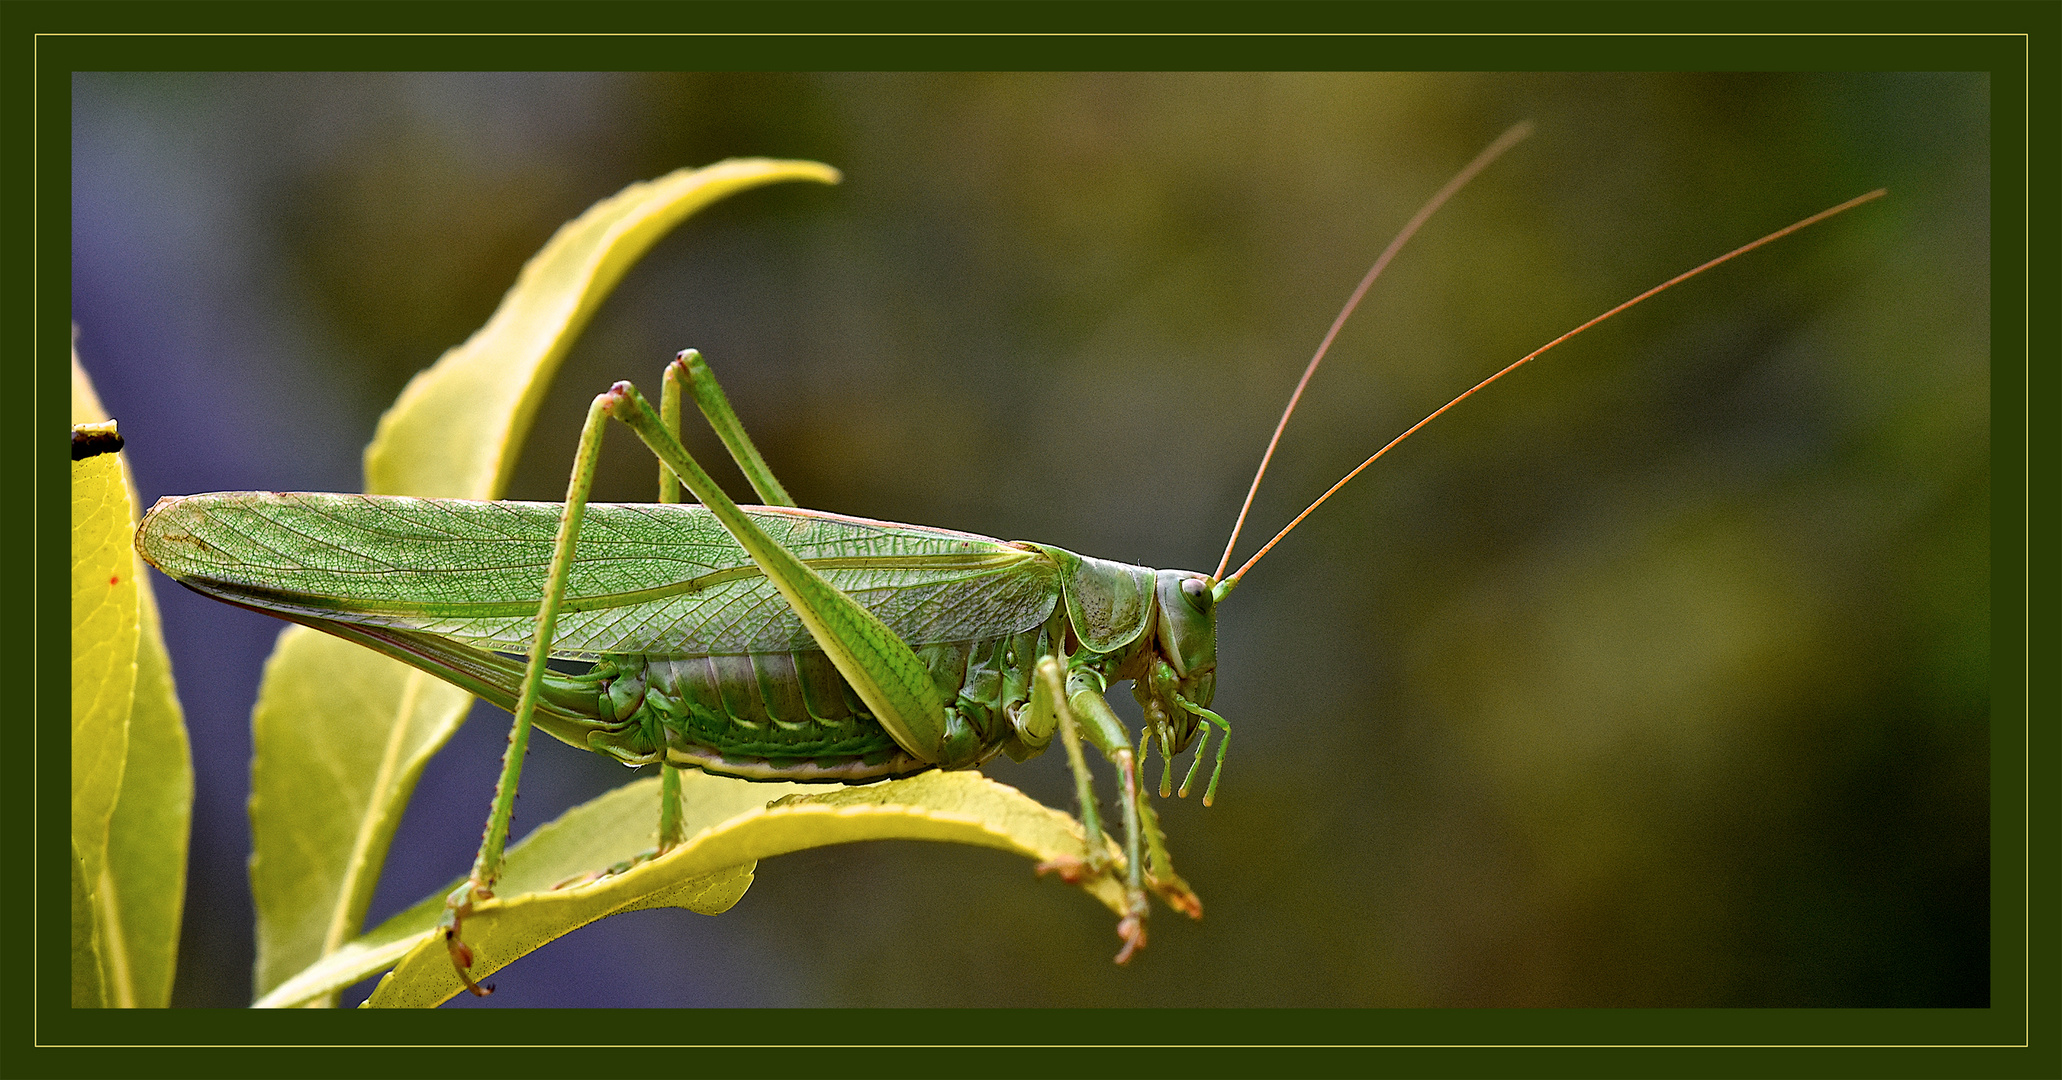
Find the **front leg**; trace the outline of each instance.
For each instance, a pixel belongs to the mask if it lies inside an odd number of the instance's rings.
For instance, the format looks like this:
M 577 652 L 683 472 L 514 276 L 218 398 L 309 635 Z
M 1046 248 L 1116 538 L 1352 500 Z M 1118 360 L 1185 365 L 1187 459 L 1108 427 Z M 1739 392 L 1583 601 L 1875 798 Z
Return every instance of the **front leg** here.
M 1070 884 L 1078 882 L 1084 874 L 1100 875 L 1108 869 L 1108 857 L 1091 776 L 1081 751 L 1078 725 L 1066 701 L 1063 662 L 1056 656 L 1041 657 L 1035 668 L 1031 698 L 1018 721 L 1019 733 L 1032 745 L 1042 746 L 1058 731 L 1074 777 L 1084 836 L 1084 857 L 1081 861 L 1055 860 L 1039 864 L 1037 873 L 1055 871 Z
M 1201 902 L 1173 870 L 1156 814 L 1142 794 L 1140 762 L 1119 719 L 1104 696 L 1106 683 L 1101 674 L 1087 667 L 1077 667 L 1068 673 L 1065 701 L 1069 712 L 1079 720 L 1083 735 L 1117 768 L 1120 780 L 1118 794 L 1124 831 L 1126 912 L 1118 927 L 1125 943 L 1115 962 L 1126 963 L 1146 942 L 1145 920 L 1149 912 L 1146 890 L 1150 887 L 1172 906 L 1193 918 L 1201 918 Z

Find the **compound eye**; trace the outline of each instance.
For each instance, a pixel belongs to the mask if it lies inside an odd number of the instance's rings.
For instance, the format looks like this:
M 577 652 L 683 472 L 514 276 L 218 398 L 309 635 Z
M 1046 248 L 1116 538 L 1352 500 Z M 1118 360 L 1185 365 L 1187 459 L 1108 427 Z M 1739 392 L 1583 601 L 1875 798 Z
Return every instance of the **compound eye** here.
M 1200 608 L 1208 605 L 1209 589 L 1203 578 L 1199 577 L 1193 577 L 1182 580 L 1181 589 L 1191 602 Z

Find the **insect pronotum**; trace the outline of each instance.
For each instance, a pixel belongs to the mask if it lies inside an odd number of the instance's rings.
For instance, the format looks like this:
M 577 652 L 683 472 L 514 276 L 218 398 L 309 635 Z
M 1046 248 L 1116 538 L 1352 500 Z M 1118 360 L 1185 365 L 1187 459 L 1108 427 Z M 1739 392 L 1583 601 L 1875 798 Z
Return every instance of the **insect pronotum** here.
M 477 901 L 493 896 L 531 727 L 632 765 L 665 764 L 659 851 L 680 843 L 676 767 L 750 779 L 858 783 L 938 769 L 973 769 L 1002 752 L 1022 761 L 1060 739 L 1068 754 L 1087 837 L 1103 836 L 1090 774 L 1077 743 L 1083 736 L 1115 766 L 1124 860 L 1118 869 L 1095 841 L 1061 875 L 1121 875 L 1120 964 L 1145 944 L 1149 891 L 1193 917 L 1201 903 L 1174 872 L 1150 800 L 1141 796 L 1147 753 L 1157 739 L 1164 761 L 1159 794 L 1170 793 L 1174 756 L 1196 747 L 1179 792 L 1186 796 L 1203 766 L 1213 728 L 1220 733 L 1204 803 L 1215 800 L 1231 729 L 1211 708 L 1216 681 L 1215 608 L 1299 522 L 1392 447 L 1470 395 L 1580 332 L 1694 275 L 1884 193 L 1859 196 L 1702 264 L 1595 317 L 1491 375 L 1374 452 L 1227 576 L 1238 535 L 1288 419 L 1335 336 L 1376 278 L 1434 210 L 1531 129 L 1523 123 L 1503 134 L 1434 195 L 1384 250 L 1335 319 L 1290 396 L 1214 573 L 1149 569 L 1082 556 L 1053 546 L 799 509 L 771 473 L 701 358 L 690 349 L 666 368 L 660 411 L 624 381 L 592 401 L 563 504 L 443 500 L 334 494 L 221 493 L 161 499 L 138 527 L 138 552 L 173 579 L 206 595 L 324 630 L 415 666 L 513 712 L 513 730 L 482 844 L 468 880 L 449 897 L 441 925 L 458 975 L 478 995 L 462 921 Z M 588 504 L 606 419 L 627 424 L 661 461 L 661 504 Z M 679 391 L 685 385 L 765 505 L 743 508 L 727 497 L 678 442 Z M 1108 688 L 1129 679 L 1145 718 L 1136 742 L 1105 699 Z M 595 661 L 588 673 L 570 676 L 545 666 L 551 656 Z M 678 479 L 701 505 L 677 505 Z

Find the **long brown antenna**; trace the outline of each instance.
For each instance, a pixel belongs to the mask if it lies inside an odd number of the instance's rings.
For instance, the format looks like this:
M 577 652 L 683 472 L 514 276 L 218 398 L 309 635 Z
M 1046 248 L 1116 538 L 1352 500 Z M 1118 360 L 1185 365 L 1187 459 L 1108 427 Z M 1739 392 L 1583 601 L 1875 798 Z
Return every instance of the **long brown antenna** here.
M 1345 323 L 1378 277 L 1401 249 L 1439 208 L 1481 171 L 1508 149 L 1532 133 L 1531 121 L 1522 121 L 1509 129 L 1482 151 L 1427 201 L 1399 232 L 1379 256 L 1342 308 L 1301 376 L 1269 441 L 1232 531 L 1214 577 L 1221 577 L 1235 548 L 1237 540 L 1261 482 L 1285 428 L 1312 376 Z
M 1232 575 L 1220 581 L 1214 590 L 1218 599 L 1230 592 L 1240 578 L 1283 538 L 1328 499 L 1390 449 L 1463 400 L 1526 363 L 1590 328 L 1651 297 L 1716 266 L 1846 210 L 1886 195 L 1888 189 L 1878 189 L 1811 216 L 1702 264 L 1646 291 L 1565 333 L 1485 379 L 1430 414 L 1396 437 L 1343 477 L 1285 527 Z

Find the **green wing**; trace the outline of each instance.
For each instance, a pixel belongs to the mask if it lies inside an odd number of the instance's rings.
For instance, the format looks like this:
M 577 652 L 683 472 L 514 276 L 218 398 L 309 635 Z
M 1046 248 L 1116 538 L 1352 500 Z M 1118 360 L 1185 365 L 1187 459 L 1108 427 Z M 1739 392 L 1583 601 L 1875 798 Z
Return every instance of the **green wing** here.
M 197 590 L 252 607 L 357 625 L 425 631 L 499 652 L 527 649 L 561 511 L 559 504 L 422 499 L 365 495 L 234 492 L 161 499 L 138 527 L 137 551 L 167 575 Z M 727 654 L 815 649 L 808 631 L 728 532 L 699 505 L 591 504 L 586 513 L 552 652 L 556 657 L 591 658 L 604 654 Z M 746 508 L 769 534 L 866 607 L 912 646 L 993 637 L 1033 628 L 1051 614 L 1059 592 L 1057 571 L 1044 556 L 984 536 L 789 508 Z

